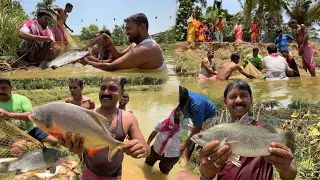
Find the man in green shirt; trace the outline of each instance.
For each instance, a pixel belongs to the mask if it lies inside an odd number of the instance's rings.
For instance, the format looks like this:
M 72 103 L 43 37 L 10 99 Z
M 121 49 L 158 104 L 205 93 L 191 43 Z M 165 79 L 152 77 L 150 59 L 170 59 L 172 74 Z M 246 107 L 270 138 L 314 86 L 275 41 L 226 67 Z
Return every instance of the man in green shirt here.
M 12 88 L 10 80 L 0 78 L 0 118 L 3 118 L 7 120 L 11 123 L 41 142 L 49 142 L 53 144 L 54 144 L 58 143 L 57 139 L 50 135 L 44 132 L 40 129 L 31 121 L 29 121 L 28 116 L 33 108 L 31 103 L 29 99 L 27 97 L 20 95 L 16 94 L 12 94 Z
M 249 61 L 259 70 L 263 59 L 262 56 L 259 55 L 259 49 L 256 47 L 253 48 L 253 53 L 248 55 L 247 56 L 245 60 L 246 65 L 248 62 L 246 61 Z

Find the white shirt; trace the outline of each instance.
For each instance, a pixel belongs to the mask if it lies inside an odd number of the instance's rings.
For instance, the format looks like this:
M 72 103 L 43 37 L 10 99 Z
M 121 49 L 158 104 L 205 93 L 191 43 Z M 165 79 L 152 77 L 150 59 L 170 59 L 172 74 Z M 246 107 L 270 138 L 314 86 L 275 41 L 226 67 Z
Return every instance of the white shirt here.
M 265 67 L 266 71 L 266 79 L 269 80 L 286 80 L 289 78 L 286 76 L 286 72 L 288 69 L 288 65 L 286 59 L 280 56 L 276 57 L 273 57 L 269 55 L 263 58 L 262 65 Z
M 168 141 L 163 151 L 164 158 L 165 157 L 179 157 L 180 155 L 180 131 L 177 131 Z M 160 132 L 162 125 L 163 120 L 156 125 L 154 131 L 158 132 L 158 134 L 156 137 L 154 144 L 153 143 L 154 151 L 157 152 L 159 154 L 162 144 L 166 139 L 168 136 L 170 132 L 171 131 L 168 131 Z

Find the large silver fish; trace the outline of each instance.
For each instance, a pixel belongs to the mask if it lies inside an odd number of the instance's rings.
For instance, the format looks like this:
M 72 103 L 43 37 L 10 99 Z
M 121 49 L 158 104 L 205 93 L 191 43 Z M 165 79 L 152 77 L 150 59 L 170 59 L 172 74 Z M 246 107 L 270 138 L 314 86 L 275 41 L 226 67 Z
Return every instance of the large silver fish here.
M 240 161 L 236 161 L 235 158 L 237 156 L 252 157 L 257 157 L 270 155 L 270 152 L 268 150 L 272 142 L 277 142 L 285 144 L 294 152 L 294 138 L 292 132 L 277 132 L 274 128 L 269 125 L 261 126 L 254 126 L 246 124 L 236 123 L 222 123 L 214 126 L 205 131 L 199 133 L 192 136 L 191 140 L 201 146 L 205 146 L 209 142 L 216 140 L 220 141 L 219 147 L 216 150 L 221 147 L 225 144 L 228 144 L 231 150 L 233 155 L 230 159 L 235 165 L 239 166 L 241 165 Z
M 53 69 L 55 69 L 64 65 L 67 64 L 71 63 L 83 58 L 88 55 L 89 55 L 89 51 L 85 51 L 77 49 L 73 49 L 75 50 L 72 50 L 65 52 L 61 54 L 51 61 L 45 61 L 41 63 L 39 67 L 42 69 L 45 69 L 50 67 Z
M 66 154 L 56 149 L 52 148 L 42 148 L 44 149 L 33 150 L 35 151 L 26 152 L 19 156 L 17 160 L 6 165 L 4 168 L 0 169 L 0 173 L 6 173 L 14 171 L 16 171 L 16 173 L 23 173 L 31 171 L 50 168 L 58 165 L 62 163 L 63 163 L 67 156 Z
M 108 160 L 110 163 L 112 158 L 116 155 L 120 148 L 124 143 L 114 139 L 112 134 L 108 130 L 109 126 L 108 121 L 105 117 L 99 114 L 76 105 L 67 103 L 54 102 L 35 108 L 29 116 L 29 119 L 35 123 L 39 128 L 48 133 L 56 137 L 61 134 L 64 139 L 67 132 L 71 132 L 73 137 L 78 133 L 85 138 L 84 143 L 84 147 L 86 148 L 89 155 L 92 156 L 98 151 L 107 147 L 109 147 Z

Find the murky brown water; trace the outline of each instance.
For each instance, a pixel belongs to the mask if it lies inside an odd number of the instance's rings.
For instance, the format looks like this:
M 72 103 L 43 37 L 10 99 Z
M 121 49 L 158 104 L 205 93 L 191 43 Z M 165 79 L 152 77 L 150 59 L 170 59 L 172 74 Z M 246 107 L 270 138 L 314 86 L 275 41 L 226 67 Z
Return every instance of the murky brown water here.
M 178 85 L 174 86 L 176 87 L 170 86 L 171 91 L 166 90 L 155 92 L 128 92 L 130 97 L 130 101 L 127 106 L 134 111 L 133 112 L 139 122 L 139 126 L 146 140 L 147 139 L 155 126 L 159 121 L 169 116 L 169 115 L 174 107 L 178 102 Z M 168 175 L 161 173 L 158 166 L 158 161 L 152 168 L 144 164 L 144 159 L 134 159 L 129 156 L 125 155 L 123 166 L 123 179 L 160 180 L 177 180 L 177 174 L 179 167 L 177 163 Z M 98 93 L 87 95 L 94 100 L 97 107 L 100 105 L 98 98 Z

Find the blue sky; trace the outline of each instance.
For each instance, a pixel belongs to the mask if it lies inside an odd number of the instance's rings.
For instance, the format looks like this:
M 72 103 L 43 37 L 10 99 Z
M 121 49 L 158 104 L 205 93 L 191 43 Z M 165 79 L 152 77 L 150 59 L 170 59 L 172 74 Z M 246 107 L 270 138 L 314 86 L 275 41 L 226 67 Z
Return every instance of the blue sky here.
M 67 24 L 70 28 L 74 30 L 74 34 L 79 34 L 82 28 L 91 24 L 97 24 L 100 28 L 105 24 L 107 28 L 112 30 L 116 24 L 120 25 L 126 17 L 139 12 L 145 13 L 148 18 L 149 22 L 149 34 L 153 34 L 162 31 L 164 31 L 175 25 L 176 9 L 176 0 L 107 0 L 63 0 L 56 0 L 55 5 L 64 8 L 66 3 L 69 2 L 74 5 L 73 11 L 69 14 L 69 18 L 67 20 Z M 35 10 L 35 7 L 39 0 L 22 0 L 21 4 L 27 14 L 31 14 L 31 12 Z M 116 21 L 113 21 L 115 17 Z M 154 18 L 157 16 L 157 19 Z M 83 19 L 83 22 L 80 21 Z

